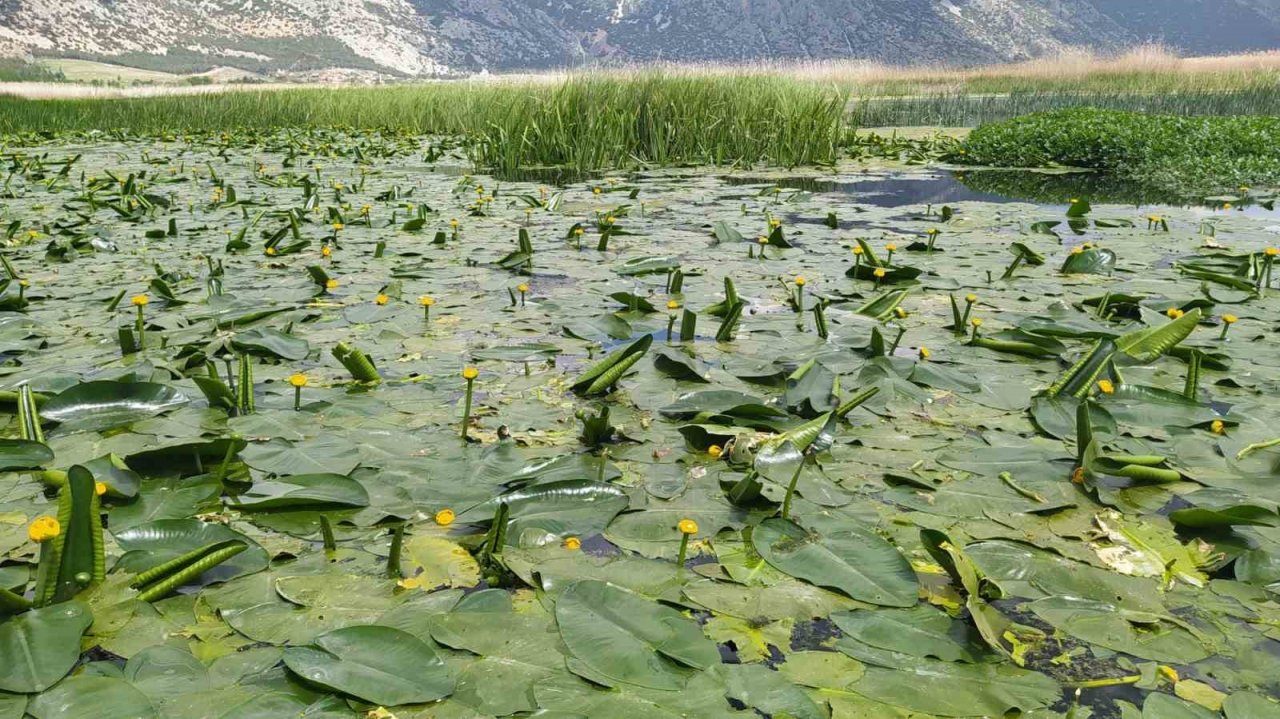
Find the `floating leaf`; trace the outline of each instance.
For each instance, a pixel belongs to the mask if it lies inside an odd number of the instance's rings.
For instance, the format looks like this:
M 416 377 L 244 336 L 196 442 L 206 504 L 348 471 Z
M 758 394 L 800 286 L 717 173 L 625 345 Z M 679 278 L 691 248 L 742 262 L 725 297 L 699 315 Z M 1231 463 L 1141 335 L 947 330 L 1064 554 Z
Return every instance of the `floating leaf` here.
M 753 546 L 766 561 L 783 572 L 818 585 L 838 589 L 854 599 L 884 606 L 911 606 L 917 602 L 918 584 L 910 565 L 896 549 L 874 533 L 852 524 L 840 530 L 819 535 L 787 520 L 771 518 L 759 525 L 752 534 Z
M 372 703 L 390 706 L 437 701 L 453 692 L 453 682 L 443 662 L 431 647 L 413 635 L 388 627 L 369 625 L 343 628 L 318 636 L 312 645 L 286 648 L 283 661 L 289 670 L 310 683 Z

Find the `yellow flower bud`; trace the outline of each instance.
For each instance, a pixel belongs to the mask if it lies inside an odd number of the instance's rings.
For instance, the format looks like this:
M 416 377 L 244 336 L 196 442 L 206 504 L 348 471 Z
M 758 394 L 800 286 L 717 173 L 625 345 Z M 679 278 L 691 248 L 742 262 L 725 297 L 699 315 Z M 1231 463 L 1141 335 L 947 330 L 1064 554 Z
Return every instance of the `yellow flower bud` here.
M 689 535 L 696 534 L 699 530 L 697 523 L 694 520 L 686 518 L 679 521 L 677 527 L 682 534 Z
M 1113 394 L 1115 390 L 1114 384 L 1110 380 L 1102 379 L 1097 384 L 1100 391 L 1105 394 Z
M 474 367 L 467 367 L 462 370 L 462 377 L 469 381 L 475 380 L 479 374 L 479 370 Z

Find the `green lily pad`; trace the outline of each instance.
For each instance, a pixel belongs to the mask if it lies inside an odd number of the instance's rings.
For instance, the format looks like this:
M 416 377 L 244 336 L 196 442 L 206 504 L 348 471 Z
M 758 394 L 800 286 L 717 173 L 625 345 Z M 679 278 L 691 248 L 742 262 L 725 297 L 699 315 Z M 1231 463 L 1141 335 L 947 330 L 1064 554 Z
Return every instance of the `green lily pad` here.
M 41 418 L 58 423 L 64 429 L 74 431 L 89 431 L 115 428 L 157 415 L 189 403 L 188 398 L 176 389 L 167 385 L 145 382 L 94 381 L 73 386 L 47 401 L 41 408 Z
M 77 601 L 70 601 L 28 611 L 0 623 L 0 691 L 19 693 L 35 693 L 44 691 L 64 678 L 79 660 L 81 637 L 93 621 L 89 606 Z
M 752 536 L 753 547 L 767 562 L 783 572 L 818 585 L 838 589 L 854 599 L 880 605 L 904 607 L 917 603 L 918 583 L 909 563 L 892 545 L 868 530 L 852 525 L 840 530 L 820 534 L 803 528 L 789 520 L 771 519 L 759 524 Z
M 704 637 L 696 624 L 672 609 L 609 584 L 592 580 L 582 580 L 568 586 L 556 600 L 555 617 L 562 638 L 572 655 L 595 671 L 617 681 L 655 689 L 676 690 L 683 686 L 694 669 L 704 669 L 719 662 L 719 655 L 714 644 Z
M 454 684 L 442 660 L 431 647 L 411 634 L 388 627 L 369 625 L 340 629 L 318 636 L 312 645 L 286 648 L 283 661 L 289 669 L 307 682 L 369 702 L 387 706 L 437 701 L 452 693 Z

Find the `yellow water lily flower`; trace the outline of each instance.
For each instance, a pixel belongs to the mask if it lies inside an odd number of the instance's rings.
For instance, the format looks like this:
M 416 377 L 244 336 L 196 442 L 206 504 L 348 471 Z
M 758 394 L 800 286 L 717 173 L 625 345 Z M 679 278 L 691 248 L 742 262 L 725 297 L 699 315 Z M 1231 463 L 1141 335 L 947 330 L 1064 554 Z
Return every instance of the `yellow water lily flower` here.
M 107 484 L 103 482 L 95 482 L 95 495 L 100 496 L 105 495 L 109 488 Z
M 884 278 L 888 274 L 884 268 L 876 268 L 873 272 L 874 277 L 878 279 Z
M 386 305 L 389 301 L 389 297 L 385 294 L 378 294 L 375 299 L 375 303 L 380 306 Z
M 444 526 L 449 526 L 456 520 L 456 514 L 451 508 L 445 508 L 435 512 L 434 519 L 437 525 Z
M 1097 386 L 1102 393 L 1110 395 L 1114 393 L 1115 389 L 1113 382 L 1107 379 L 1098 380 Z
M 930 358 L 931 354 L 930 350 L 926 347 L 923 346 L 919 348 L 918 353 L 919 358 L 926 361 Z
M 467 367 L 462 370 L 462 377 L 469 381 L 475 380 L 479 374 L 479 370 L 474 367 Z
M 528 284 L 522 283 L 516 287 L 518 292 L 523 293 L 528 293 L 530 288 Z
M 330 290 L 335 289 L 339 286 L 339 281 L 335 279 L 330 279 L 326 281 L 325 287 Z
M 329 245 L 324 245 L 321 250 L 322 257 L 329 258 L 332 254 L 332 249 Z
M 797 276 L 794 280 L 795 286 L 802 287 L 806 285 L 807 281 L 803 276 Z
M 965 296 L 965 301 L 969 304 L 974 304 L 978 299 L 978 295 L 971 293 Z
M 679 520 L 677 527 L 682 534 L 689 535 L 696 534 L 699 529 L 696 521 L 687 518 Z
M 707 450 L 709 455 L 713 458 L 718 458 L 722 455 L 723 451 L 722 447 L 718 445 L 711 445 Z
M 425 295 L 418 297 L 419 304 L 425 307 L 429 307 L 435 305 L 435 301 L 433 297 Z
M 288 378 L 288 381 L 291 386 L 298 388 L 305 387 L 308 383 L 308 379 L 305 374 L 295 373 Z
M 1223 421 L 1219 420 L 1214 420 L 1211 425 L 1210 429 L 1214 434 L 1221 435 L 1225 434 L 1226 427 Z
M 674 310 L 679 309 L 681 305 L 678 301 L 674 300 L 669 300 L 666 305 L 668 310 Z
M 51 516 L 41 516 L 34 520 L 28 527 L 28 536 L 31 541 L 37 543 L 43 543 L 57 537 L 61 533 L 61 528 L 57 519 Z
M 563 544 L 563 548 L 569 551 L 578 551 L 581 547 L 581 540 L 577 537 L 571 537 L 564 538 Z
M 141 295 L 136 295 L 131 298 L 131 305 L 140 307 L 149 304 L 149 297 L 144 294 L 139 294 Z
M 1221 319 L 1224 324 L 1229 325 L 1236 323 L 1238 321 L 1238 317 L 1232 314 L 1224 314 Z

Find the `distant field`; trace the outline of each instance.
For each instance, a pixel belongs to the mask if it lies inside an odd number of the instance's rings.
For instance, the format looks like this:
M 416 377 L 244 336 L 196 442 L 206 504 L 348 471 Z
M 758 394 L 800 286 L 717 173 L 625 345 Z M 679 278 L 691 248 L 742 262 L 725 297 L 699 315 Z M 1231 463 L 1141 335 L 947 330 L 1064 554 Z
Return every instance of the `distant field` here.
M 1081 107 L 1187 115 L 1280 115 L 1280 53 L 1184 59 L 1149 50 L 1110 60 L 1071 56 L 1014 65 L 971 69 L 897 68 L 853 62 L 725 66 L 718 65 L 643 67 L 585 72 L 506 75 L 451 81 L 401 83 L 374 91 L 353 85 L 286 85 L 254 88 L 290 90 L 288 97 L 230 96 L 214 100 L 206 96 L 224 90 L 244 90 L 244 84 L 224 84 L 236 78 L 224 73 L 207 73 L 199 86 L 178 83 L 179 76 L 84 61 L 63 61 L 57 68 L 68 77 L 108 82 L 103 78 L 154 82 L 143 87 L 94 87 L 72 83 L 11 83 L 0 86 L 0 93 L 34 100 L 199 94 L 199 102 L 165 103 L 161 114 L 154 99 L 134 107 L 78 108 L 73 117 L 64 117 L 65 106 L 13 107 L 0 120 L 0 130 L 45 129 L 153 129 L 159 120 L 166 129 L 201 129 L 213 116 L 253 127 L 273 126 L 300 117 L 305 121 L 340 125 L 444 128 L 457 126 L 453 121 L 441 123 L 436 112 L 422 109 L 443 102 L 462 104 L 448 115 L 474 114 L 490 101 L 506 105 L 509 97 L 554 99 L 565 86 L 647 83 L 649 78 L 751 87 L 765 79 L 774 87 L 788 85 L 845 101 L 851 124 L 863 127 L 904 126 L 972 127 L 1039 111 Z M 352 97 L 363 99 L 359 106 L 345 102 Z

